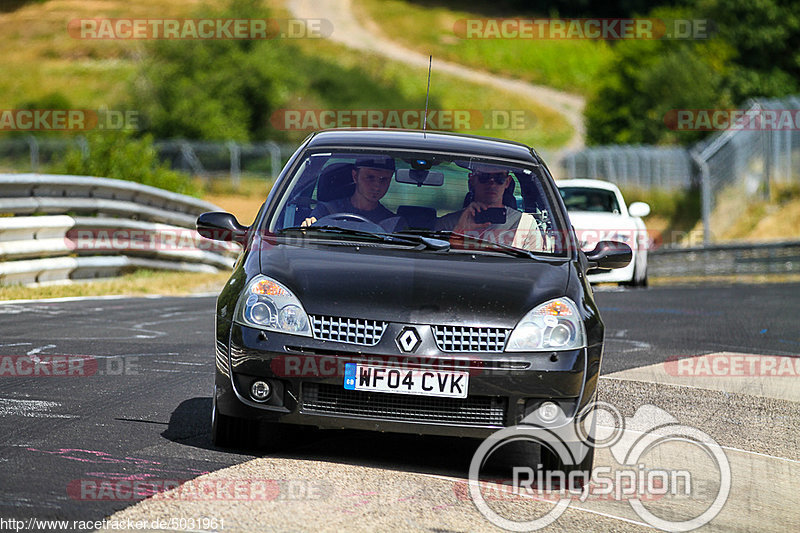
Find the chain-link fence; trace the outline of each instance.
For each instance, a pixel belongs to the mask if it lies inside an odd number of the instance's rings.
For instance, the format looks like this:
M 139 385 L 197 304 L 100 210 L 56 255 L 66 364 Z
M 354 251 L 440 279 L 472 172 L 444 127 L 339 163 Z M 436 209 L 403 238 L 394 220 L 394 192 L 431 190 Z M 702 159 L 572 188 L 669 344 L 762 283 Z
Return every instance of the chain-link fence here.
M 691 153 L 697 164 L 703 188 L 704 241 L 708 242 L 734 224 L 754 199 L 769 199 L 773 188 L 800 183 L 800 97 L 791 97 L 779 100 L 761 99 L 750 101 L 740 126 L 717 133 L 692 148 Z
M 800 183 L 800 97 L 790 97 L 778 100 L 759 99 L 748 102 L 747 109 L 738 111 L 739 121 L 723 131 L 713 120 L 708 126 L 721 130 L 691 148 L 623 145 L 596 147 L 568 153 L 559 162 L 560 172 L 556 170 L 556 178 L 585 178 L 604 179 L 623 186 L 647 190 L 678 190 L 699 185 L 702 191 L 703 203 L 704 241 L 709 243 L 729 228 L 754 197 L 766 200 L 775 188 Z M 175 168 L 209 179 L 230 178 L 236 186 L 241 176 L 276 177 L 295 147 L 269 141 L 258 143 L 210 142 L 172 140 L 156 142 L 159 157 Z M 63 138 L 25 136 L 0 139 L 0 171 L 48 171 L 73 146 L 88 154 L 89 148 L 83 137 Z M 727 110 L 705 110 L 725 114 Z
M 277 177 L 288 158 L 296 147 L 269 141 L 259 143 L 209 142 L 178 140 L 157 141 L 155 147 L 161 160 L 169 163 L 172 168 L 208 179 L 230 178 L 236 186 L 242 176 Z M 20 171 L 40 172 L 51 171 L 70 149 L 79 148 L 85 155 L 89 155 L 89 145 L 83 136 L 64 138 L 42 137 L 30 136 L 0 139 L 0 171 Z
M 260 143 L 212 142 L 174 140 L 157 142 L 156 147 L 162 160 L 169 161 L 172 167 L 194 175 L 210 178 L 228 176 L 237 186 L 241 175 L 268 176 L 274 178 L 278 176 L 284 164 L 293 151 L 293 147 L 269 141 Z
M 683 189 L 691 185 L 695 173 L 692 160 L 688 152 L 682 148 L 666 148 L 647 146 L 607 146 L 589 148 L 581 151 L 567 154 L 560 163 L 563 170 L 561 177 L 568 178 L 584 178 L 608 180 L 622 186 L 634 187 L 645 190 L 656 188 L 667 190 Z
M 782 99 L 758 99 L 749 101 L 745 110 L 685 110 L 692 128 L 721 129 L 690 149 L 620 145 L 590 148 L 566 154 L 560 161 L 561 173 L 558 177 L 604 179 L 621 185 L 645 189 L 677 190 L 694 185 L 701 186 L 703 202 L 704 242 L 709 243 L 732 226 L 753 199 L 768 199 L 774 188 L 800 183 L 800 97 L 789 97 Z M 727 125 L 727 130 L 719 127 L 720 121 Z

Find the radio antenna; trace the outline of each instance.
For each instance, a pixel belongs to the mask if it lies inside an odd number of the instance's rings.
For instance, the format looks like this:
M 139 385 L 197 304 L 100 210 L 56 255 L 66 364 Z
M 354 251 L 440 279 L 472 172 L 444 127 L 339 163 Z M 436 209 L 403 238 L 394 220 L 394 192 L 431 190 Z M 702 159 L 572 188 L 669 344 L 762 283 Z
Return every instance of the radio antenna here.
M 427 84 L 426 97 L 425 110 L 423 124 L 423 131 L 426 131 L 427 115 L 429 98 L 430 84 L 431 74 L 432 58 L 432 54 L 429 57 L 429 67 Z

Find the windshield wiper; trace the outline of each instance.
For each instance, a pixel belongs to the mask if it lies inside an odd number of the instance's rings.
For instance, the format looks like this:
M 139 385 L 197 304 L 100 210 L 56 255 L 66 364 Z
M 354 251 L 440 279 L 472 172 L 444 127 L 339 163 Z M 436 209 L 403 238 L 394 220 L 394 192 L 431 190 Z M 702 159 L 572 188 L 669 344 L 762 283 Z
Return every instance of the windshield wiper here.
M 479 238 L 475 236 L 451 231 L 443 231 L 421 230 L 414 229 L 396 232 L 405 236 L 415 235 L 425 238 L 433 238 L 437 240 L 446 240 L 449 242 L 450 237 L 455 237 L 482 245 L 486 245 L 494 251 L 499 252 L 518 257 L 535 258 L 535 254 L 531 251 Z M 467 251 L 482 251 L 480 250 L 464 250 Z
M 411 245 L 418 247 L 416 249 L 447 250 L 451 247 L 449 241 L 432 238 L 422 235 L 408 234 L 398 235 L 400 234 L 379 233 L 343 228 L 336 226 L 309 226 L 307 227 L 292 227 L 283 229 L 280 233 L 284 234 L 288 232 L 305 234 L 310 233 L 326 233 L 344 236 L 349 236 L 365 238 L 391 244 Z

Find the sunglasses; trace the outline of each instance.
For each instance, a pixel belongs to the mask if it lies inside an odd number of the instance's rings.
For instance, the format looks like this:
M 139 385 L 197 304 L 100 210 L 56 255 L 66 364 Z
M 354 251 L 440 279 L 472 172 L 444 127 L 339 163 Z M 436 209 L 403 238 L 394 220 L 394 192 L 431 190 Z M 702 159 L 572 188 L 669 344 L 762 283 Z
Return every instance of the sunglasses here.
M 477 174 L 476 176 L 479 183 L 484 184 L 488 184 L 493 180 L 496 185 L 504 185 L 508 177 L 505 173 L 494 173 L 492 174 Z

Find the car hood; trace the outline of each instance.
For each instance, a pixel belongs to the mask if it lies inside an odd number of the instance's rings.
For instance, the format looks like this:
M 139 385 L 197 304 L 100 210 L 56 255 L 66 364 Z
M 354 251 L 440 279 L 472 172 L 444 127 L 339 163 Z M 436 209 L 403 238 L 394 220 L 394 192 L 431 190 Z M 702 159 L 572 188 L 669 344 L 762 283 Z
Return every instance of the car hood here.
M 576 230 L 581 229 L 591 229 L 606 232 L 623 229 L 631 229 L 635 228 L 635 220 L 631 217 L 618 214 L 599 212 L 578 212 L 570 211 L 569 218 Z
M 540 303 L 564 295 L 569 277 L 570 264 L 567 258 L 555 263 L 522 258 L 465 254 L 363 247 L 325 246 L 304 247 L 280 244 L 261 251 L 261 272 L 283 283 L 298 297 L 309 314 L 355 317 L 406 323 L 468 324 L 512 328 L 523 315 Z

